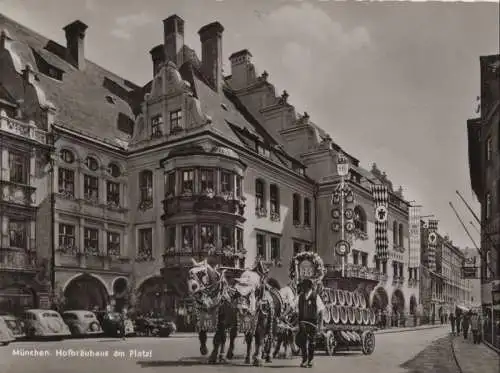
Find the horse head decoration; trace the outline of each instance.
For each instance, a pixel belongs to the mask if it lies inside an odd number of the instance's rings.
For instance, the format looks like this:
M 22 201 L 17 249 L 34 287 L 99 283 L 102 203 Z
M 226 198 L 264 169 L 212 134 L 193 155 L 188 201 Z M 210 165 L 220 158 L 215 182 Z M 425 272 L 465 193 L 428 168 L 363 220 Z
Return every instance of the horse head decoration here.
M 188 273 L 188 291 L 190 296 L 204 309 L 208 310 L 212 309 L 220 304 L 224 292 L 225 278 L 224 273 L 220 273 L 208 263 L 206 259 L 200 262 L 192 259 L 193 266 Z

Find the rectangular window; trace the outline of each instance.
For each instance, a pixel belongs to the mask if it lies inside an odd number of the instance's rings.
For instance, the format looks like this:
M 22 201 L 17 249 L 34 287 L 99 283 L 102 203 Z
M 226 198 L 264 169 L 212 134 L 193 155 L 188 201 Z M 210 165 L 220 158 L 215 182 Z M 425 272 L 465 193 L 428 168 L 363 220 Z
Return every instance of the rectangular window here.
M 152 228 L 144 228 L 138 230 L 138 258 L 143 260 L 147 260 L 152 259 L 152 243 L 153 239 Z
M 276 214 L 278 218 L 280 214 L 280 210 L 279 191 L 278 186 L 275 184 L 271 184 L 270 187 L 270 202 L 271 214 Z
M 256 192 L 255 190 L 256 205 L 256 209 L 264 209 L 265 207 L 265 200 L 264 187 L 264 183 L 260 180 L 256 180 L 255 186 Z
M 221 242 L 223 247 L 230 246 L 228 247 L 233 247 L 234 242 L 234 238 L 233 236 L 234 232 L 233 227 L 225 225 L 221 225 Z
M 166 192 L 167 196 L 171 196 L 175 195 L 176 174 L 175 171 L 172 171 L 168 173 L 166 179 Z
M 311 225 L 311 201 L 307 198 L 305 199 L 304 200 L 304 224 L 306 227 L 310 227 Z
M 13 219 L 9 219 L 8 227 L 9 231 L 9 235 L 10 247 L 17 248 L 21 248 L 26 249 L 28 240 L 27 239 L 27 225 L 26 221 L 22 220 Z
M 361 264 L 363 267 L 367 267 L 368 265 L 368 254 L 366 253 L 361 253 Z
M 120 184 L 115 182 L 107 181 L 107 194 L 106 196 L 107 200 L 107 204 L 110 205 L 117 207 L 120 206 Z
M 157 115 L 151 118 L 151 133 L 152 137 L 158 137 L 162 136 L 163 132 L 163 119 L 162 115 Z
M 201 245 L 204 250 L 208 250 L 208 246 L 209 247 L 215 246 L 216 242 L 216 226 L 212 224 L 202 224 L 200 227 L 200 237 Z
M 281 259 L 280 246 L 280 238 L 278 237 L 271 237 L 271 260 L 277 260 Z
M 149 170 L 143 170 L 139 175 L 139 184 L 141 203 L 146 203 L 152 204 L 153 198 L 153 172 Z
M 108 256 L 119 257 L 120 255 L 120 234 L 116 232 L 107 232 L 107 254 Z
M 261 234 L 256 234 L 256 240 L 257 252 L 257 256 L 258 256 L 264 260 L 267 260 L 267 255 L 265 241 L 265 235 Z
M 189 194 L 193 193 L 194 174 L 194 170 L 183 170 L 182 173 L 182 193 L 185 194 Z
M 176 130 L 182 128 L 182 112 L 179 108 L 179 110 L 177 110 L 170 112 L 170 125 L 171 131 L 174 130 Z
M 75 227 L 74 225 L 64 224 L 59 224 L 59 247 L 61 251 L 71 250 L 75 248 Z
M 236 179 L 236 195 L 237 197 L 241 197 L 242 195 L 242 178 L 241 176 L 237 176 Z
M 84 250 L 85 254 L 92 255 L 97 255 L 99 252 L 99 230 L 94 228 L 85 228 L 84 231 Z
M 28 179 L 29 159 L 22 154 L 20 154 L 13 152 L 9 152 L 10 181 L 21 184 L 27 184 L 29 183 Z
M 404 277 L 404 265 L 403 263 L 399 263 L 399 275 L 400 277 Z
M 354 249 L 352 253 L 353 257 L 353 263 L 354 265 L 358 265 L 359 263 L 359 252 L 355 250 Z
M 492 202 L 491 193 L 489 192 L 487 192 L 485 198 L 485 219 L 490 219 L 492 211 Z
M 297 194 L 293 194 L 293 221 L 294 225 L 300 225 L 301 220 L 301 216 L 300 196 Z
M 191 252 L 193 251 L 194 241 L 194 229 L 192 225 L 186 225 L 181 227 L 182 246 L 182 250 L 185 252 Z
M 239 251 L 243 250 L 244 246 L 244 240 L 243 233 L 243 229 L 239 228 L 236 228 L 236 249 Z
M 166 228 L 166 243 L 167 249 L 171 249 L 175 250 L 176 248 L 176 227 L 174 226 L 170 226 Z
M 233 189 L 232 174 L 228 172 L 222 171 L 221 172 L 221 192 L 224 193 L 230 193 Z
M 59 168 L 58 171 L 58 192 L 63 195 L 70 197 L 74 197 L 74 171 L 69 169 Z
M 302 248 L 301 249 L 301 244 L 297 242 L 294 242 L 293 245 L 293 254 L 296 255 L 298 253 L 300 253 Z
M 214 192 L 214 179 L 215 181 L 214 173 L 215 175 L 214 170 L 210 169 L 202 169 L 201 172 L 201 191 L 204 192 Z
M 98 196 L 99 198 L 98 192 L 99 188 L 98 187 L 98 178 L 93 176 L 88 175 L 84 175 L 84 198 L 89 201 L 96 202 L 98 202 Z
M 398 277 L 399 275 L 398 267 L 398 263 L 397 262 L 393 262 L 392 267 L 393 265 L 393 277 Z
M 383 261 L 381 264 L 382 274 L 387 275 L 387 261 Z

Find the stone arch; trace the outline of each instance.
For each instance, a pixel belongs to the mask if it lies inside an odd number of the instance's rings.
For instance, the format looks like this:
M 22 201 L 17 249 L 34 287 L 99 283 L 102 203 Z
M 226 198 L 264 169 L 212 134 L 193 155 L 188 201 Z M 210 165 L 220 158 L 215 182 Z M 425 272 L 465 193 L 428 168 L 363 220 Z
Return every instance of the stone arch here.
M 110 289 L 108 285 L 101 276 L 97 275 L 98 274 L 86 273 L 77 273 L 71 277 L 67 280 L 62 288 L 62 291 L 65 292 L 69 284 L 74 280 L 78 278 L 83 276 L 85 277 L 89 276 L 94 278 L 100 282 L 104 287 L 106 290 L 107 294 L 111 294 L 112 293 L 112 289 Z
M 396 311 L 400 313 L 404 312 L 405 306 L 405 300 L 403 292 L 399 289 L 395 289 L 391 297 L 391 303 L 392 311 Z
M 105 309 L 109 302 L 109 292 L 103 280 L 94 275 L 86 274 L 83 274 L 75 276 L 66 283 L 63 289 L 65 300 L 65 309 L 85 309 L 90 310 L 96 307 L 99 309 Z
M 389 300 L 388 295 L 385 289 L 381 286 L 375 288 L 372 294 L 370 303 L 372 308 L 374 308 L 378 310 L 384 310 L 388 307 L 389 303 Z
M 111 284 L 112 294 L 115 295 L 118 293 L 121 293 L 129 289 L 130 284 L 128 278 L 127 278 L 123 276 L 119 276 L 119 277 L 114 278 Z M 122 288 L 122 284 L 123 280 L 125 284 L 125 288 Z
M 409 313 L 413 315 L 416 314 L 418 305 L 417 302 L 415 295 L 413 295 L 410 297 L 409 306 Z
M 137 297 L 135 306 L 137 311 L 140 313 L 146 313 L 153 312 L 163 314 L 166 312 L 169 305 L 168 299 L 169 293 L 163 277 L 157 275 L 153 275 L 145 279 L 136 289 Z

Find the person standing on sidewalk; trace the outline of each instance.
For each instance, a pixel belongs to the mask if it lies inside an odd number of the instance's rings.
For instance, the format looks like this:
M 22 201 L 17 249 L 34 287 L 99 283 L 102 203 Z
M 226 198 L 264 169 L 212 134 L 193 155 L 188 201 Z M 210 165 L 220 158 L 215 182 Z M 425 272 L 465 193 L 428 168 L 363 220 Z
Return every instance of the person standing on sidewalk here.
M 456 321 L 455 319 L 456 327 L 456 331 L 457 335 L 460 335 L 461 331 L 462 317 L 461 313 L 457 313 L 456 316 Z
M 481 321 L 479 316 L 475 311 L 472 316 L 470 321 L 471 329 L 473 336 L 473 343 L 475 344 L 479 344 L 480 342 L 480 334 L 479 330 L 480 330 Z
M 449 319 L 450 317 L 450 321 L 451 327 L 452 335 L 455 335 L 455 315 L 452 313 L 451 312 Z
M 468 334 L 470 322 L 470 313 L 466 313 L 468 314 L 464 314 L 462 323 L 463 335 L 465 340 L 469 339 L 468 338 Z

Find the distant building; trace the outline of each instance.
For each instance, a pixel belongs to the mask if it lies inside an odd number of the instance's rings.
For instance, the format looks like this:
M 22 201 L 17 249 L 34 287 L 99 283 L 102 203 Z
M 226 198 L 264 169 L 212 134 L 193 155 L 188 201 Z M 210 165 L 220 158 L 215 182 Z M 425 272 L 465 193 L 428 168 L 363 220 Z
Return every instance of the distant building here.
M 60 45 L 0 15 L 0 87 L 10 98 L 11 111 L 3 113 L 5 123 L 17 123 L 13 118 L 19 118 L 25 127 L 32 119 L 31 132 L 45 131 L 50 132 L 52 157 L 40 157 L 40 169 L 52 170 L 40 175 L 37 182 L 36 249 L 44 258 L 53 260 L 53 298 L 59 306 L 69 308 L 102 308 L 112 303 L 118 310 L 126 304 L 141 312 L 154 311 L 184 315 L 190 306 L 186 294 L 186 269 L 193 259 L 200 260 L 204 258 L 230 269 L 250 267 L 259 258 L 270 268 L 270 275 L 283 284 L 287 284 L 290 258 L 300 251 L 318 251 L 325 261 L 327 272 L 325 279 L 328 286 L 361 291 L 373 307 L 403 314 L 414 313 L 419 302 L 417 267 L 409 268 L 409 204 L 384 173 L 375 166 L 369 171 L 362 168 L 358 159 L 342 150 L 306 113 L 298 114 L 288 100 L 288 92 L 277 94 L 266 73 L 257 74 L 248 49 L 231 54 L 231 76 L 222 76 L 222 47 L 223 27 L 217 21 L 199 29 L 202 60 L 184 42 L 184 20 L 174 15 L 164 20 L 164 43 L 151 49 L 152 79 L 144 85 L 134 84 L 86 59 L 84 46 L 87 26 L 78 20 L 64 27 L 67 45 Z M 353 242 L 342 273 L 342 260 L 334 251 L 334 245 L 340 237 L 339 228 L 332 225 L 332 194 L 341 182 L 335 166 L 340 153 L 347 158 L 351 171 L 345 181 L 353 193 L 352 210 L 348 214 L 352 220 Z M 383 234 L 386 239 L 387 258 L 381 260 L 377 253 L 373 184 L 386 190 L 387 218 Z
M 500 322 L 500 308 L 492 313 L 492 290 L 500 291 L 500 223 L 500 83 L 500 55 L 480 56 L 480 84 L 481 88 L 480 103 L 480 117 L 467 120 L 470 177 L 472 188 L 481 205 L 481 232 L 482 266 L 481 274 L 482 288 L 482 305 L 486 314 L 494 317 L 494 322 Z M 497 335 L 495 327 L 490 329 L 495 333 L 486 334 L 485 338 L 500 346 L 500 335 Z

